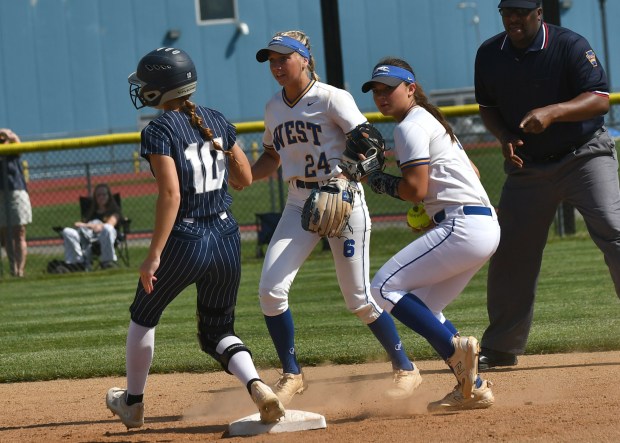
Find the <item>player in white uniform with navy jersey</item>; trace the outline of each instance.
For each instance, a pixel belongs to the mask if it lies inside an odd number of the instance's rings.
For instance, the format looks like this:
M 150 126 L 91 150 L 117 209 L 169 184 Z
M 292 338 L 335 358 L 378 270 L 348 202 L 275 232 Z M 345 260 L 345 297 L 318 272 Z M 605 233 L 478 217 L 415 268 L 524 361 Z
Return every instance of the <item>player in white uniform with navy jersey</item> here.
M 154 230 L 147 256 L 140 268 L 140 279 L 130 311 L 131 315 L 126 346 L 127 389 L 111 388 L 106 397 L 106 405 L 128 428 L 141 427 L 144 421 L 143 395 L 154 351 L 155 329 L 166 307 L 188 286 L 195 284 L 197 291 L 197 307 L 198 339 L 201 349 L 220 363 L 225 371 L 236 376 L 246 387 L 258 409 L 263 422 L 274 423 L 284 416 L 284 408 L 276 395 L 259 377 L 248 349 L 234 331 L 235 309 L 240 279 L 240 237 L 238 224 L 229 210 L 233 198 L 227 193 L 229 176 L 239 184 L 251 184 L 251 168 L 246 156 L 236 142 L 236 129 L 218 111 L 194 104 L 189 99 L 197 84 L 196 69 L 191 59 L 182 49 L 160 48 L 145 55 L 129 78 L 131 98 L 137 110 L 148 105 L 164 112 L 143 129 L 141 136 L 141 155 L 148 160 L 158 187 Z
M 343 154 L 347 133 L 367 121 L 348 92 L 320 82 L 316 74 L 307 36 L 298 30 L 276 34 L 267 47 L 258 51 L 256 57 L 259 62 L 269 62 L 272 75 L 283 88 L 267 103 L 265 113 L 264 152 L 252 167 L 253 181 L 272 175 L 281 163 L 283 177 L 289 184 L 286 206 L 266 252 L 259 287 L 260 304 L 271 336 L 283 367 L 283 374 L 274 389 L 285 405 L 306 388 L 304 377 L 296 357 L 293 320 L 288 301 L 289 292 L 295 276 L 320 239 L 318 234 L 303 230 L 301 222 L 302 208 L 311 191 L 342 173 L 338 165 Z M 358 182 L 358 193 L 349 222 L 350 227 L 341 238 L 329 238 L 339 284 L 348 309 L 368 326 L 390 356 L 394 372 L 394 385 L 385 393 L 392 398 L 405 398 L 411 394 L 419 382 L 419 373 L 405 353 L 393 321 L 377 304 L 370 293 L 369 271 L 370 219 L 362 187 Z
M 371 79 L 362 86 L 363 93 L 372 90 L 375 103 L 381 113 L 395 118 L 398 123 L 394 131 L 395 155 L 401 170 L 401 177 L 379 172 L 370 174 L 367 181 L 373 191 L 415 203 L 423 202 L 426 210 L 433 222 L 426 232 L 401 250 L 382 266 L 372 281 L 372 294 L 393 316 L 426 339 L 451 368 L 457 379 L 458 386 L 443 399 L 429 405 L 430 410 L 470 409 L 490 407 L 494 400 L 488 382 L 480 378 L 477 372 L 479 345 L 475 337 L 461 337 L 454 325 L 444 317 L 442 310 L 460 294 L 470 280 L 492 255 L 498 246 L 500 231 L 495 212 L 479 179 L 477 169 L 470 161 L 447 121 L 436 107 L 429 103 L 420 85 L 416 83 L 412 68 L 405 61 L 395 58 L 386 58 L 376 65 Z

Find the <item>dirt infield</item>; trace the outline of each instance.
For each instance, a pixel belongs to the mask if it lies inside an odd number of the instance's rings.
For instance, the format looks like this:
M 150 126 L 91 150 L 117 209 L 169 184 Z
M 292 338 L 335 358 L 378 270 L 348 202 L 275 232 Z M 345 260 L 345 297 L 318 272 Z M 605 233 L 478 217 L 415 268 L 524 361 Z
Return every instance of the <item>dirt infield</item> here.
M 0 442 L 131 442 L 212 441 L 224 439 L 229 442 L 328 442 L 474 441 L 620 442 L 620 382 L 620 352 L 604 352 L 522 357 L 518 366 L 486 373 L 485 377 L 494 382 L 495 405 L 489 409 L 440 414 L 426 414 L 426 403 L 440 398 L 453 387 L 453 377 L 441 361 L 418 361 L 424 380 L 413 399 L 398 403 L 387 401 L 380 396 L 391 378 L 388 363 L 372 363 L 363 365 L 310 367 L 305 369 L 309 384 L 308 392 L 294 400 L 290 409 L 308 410 L 326 415 L 328 429 L 287 434 L 272 434 L 242 438 L 226 438 L 227 423 L 255 412 L 249 397 L 232 376 L 223 373 L 154 375 L 149 378 L 146 397 L 146 421 L 143 429 L 128 431 L 104 406 L 104 395 L 109 387 L 124 384 L 123 378 L 109 378 L 0 385 Z M 276 370 L 262 370 L 262 376 L 270 383 L 277 378 Z

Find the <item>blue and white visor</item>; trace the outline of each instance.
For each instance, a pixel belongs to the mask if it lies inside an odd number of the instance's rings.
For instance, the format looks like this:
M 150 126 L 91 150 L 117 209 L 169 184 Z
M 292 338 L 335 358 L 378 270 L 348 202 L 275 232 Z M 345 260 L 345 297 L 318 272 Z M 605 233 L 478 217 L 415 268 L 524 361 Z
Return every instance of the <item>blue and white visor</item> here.
M 382 83 L 392 87 L 398 86 L 402 82 L 411 83 L 415 83 L 415 78 L 412 72 L 409 71 L 400 67 L 389 65 L 380 65 L 374 69 L 371 80 L 368 81 L 362 85 L 362 92 L 366 93 L 372 89 L 374 82 Z
M 267 47 L 260 50 L 256 53 L 256 58 L 258 62 L 262 63 L 268 60 L 269 56 L 269 51 L 274 51 L 281 54 L 288 54 L 294 52 L 296 52 L 305 58 L 310 59 L 310 53 L 307 47 L 302 43 L 296 39 L 291 37 L 278 35 L 274 37 L 269 43 Z

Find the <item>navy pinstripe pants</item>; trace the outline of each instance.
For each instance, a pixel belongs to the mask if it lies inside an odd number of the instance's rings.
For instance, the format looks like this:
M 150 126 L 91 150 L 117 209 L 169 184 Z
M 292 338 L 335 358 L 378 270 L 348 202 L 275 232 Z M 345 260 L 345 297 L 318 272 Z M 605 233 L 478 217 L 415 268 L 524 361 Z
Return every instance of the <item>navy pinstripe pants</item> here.
M 139 280 L 134 301 L 130 308 L 131 318 L 134 322 L 145 327 L 156 327 L 165 308 L 188 286 L 195 283 L 197 290 L 197 312 L 208 322 L 207 326 L 221 329 L 227 325 L 233 332 L 234 314 L 241 274 L 240 257 L 240 235 L 237 223 L 231 216 L 224 220 L 219 220 L 208 227 L 200 227 L 183 224 L 175 225 L 161 255 L 160 266 L 154 275 L 157 277 L 152 294 L 147 294 Z

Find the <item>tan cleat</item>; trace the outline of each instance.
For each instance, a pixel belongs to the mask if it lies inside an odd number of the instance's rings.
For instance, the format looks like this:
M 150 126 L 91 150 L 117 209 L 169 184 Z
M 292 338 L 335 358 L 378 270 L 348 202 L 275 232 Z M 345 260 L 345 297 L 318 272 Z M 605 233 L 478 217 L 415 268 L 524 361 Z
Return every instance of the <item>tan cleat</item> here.
M 412 371 L 404 370 L 395 370 L 393 380 L 394 386 L 386 391 L 385 395 L 390 398 L 396 400 L 402 400 L 410 397 L 414 391 L 422 382 L 422 378 L 417 367 L 414 367 Z
M 475 337 L 465 337 L 455 336 L 452 340 L 455 350 L 454 354 L 446 361 L 452 370 L 462 391 L 463 397 L 471 397 L 478 375 L 478 357 L 480 350 L 478 342 Z
M 107 392 L 106 399 L 106 404 L 113 414 L 118 415 L 122 422 L 128 429 L 133 428 L 138 428 L 144 425 L 144 403 L 142 402 L 128 406 L 125 399 L 126 395 L 126 390 L 114 387 Z
M 427 408 L 429 412 L 451 411 L 490 408 L 494 403 L 494 397 L 490 388 L 493 384 L 487 380 L 483 380 L 480 388 L 475 388 L 471 396 L 467 398 L 463 397 L 460 387 L 457 385 L 452 392 L 448 394 L 441 400 L 429 404 Z
M 304 377 L 303 372 L 299 374 L 283 373 L 275 385 L 273 390 L 274 392 L 285 406 L 291 402 L 295 394 L 302 394 L 307 387 Z
M 285 411 L 284 407 L 278 398 L 271 389 L 271 388 L 261 381 L 256 381 L 252 383 L 250 390 L 252 399 L 258 408 L 260 413 L 261 422 L 268 424 L 277 422 L 282 417 L 285 415 Z

